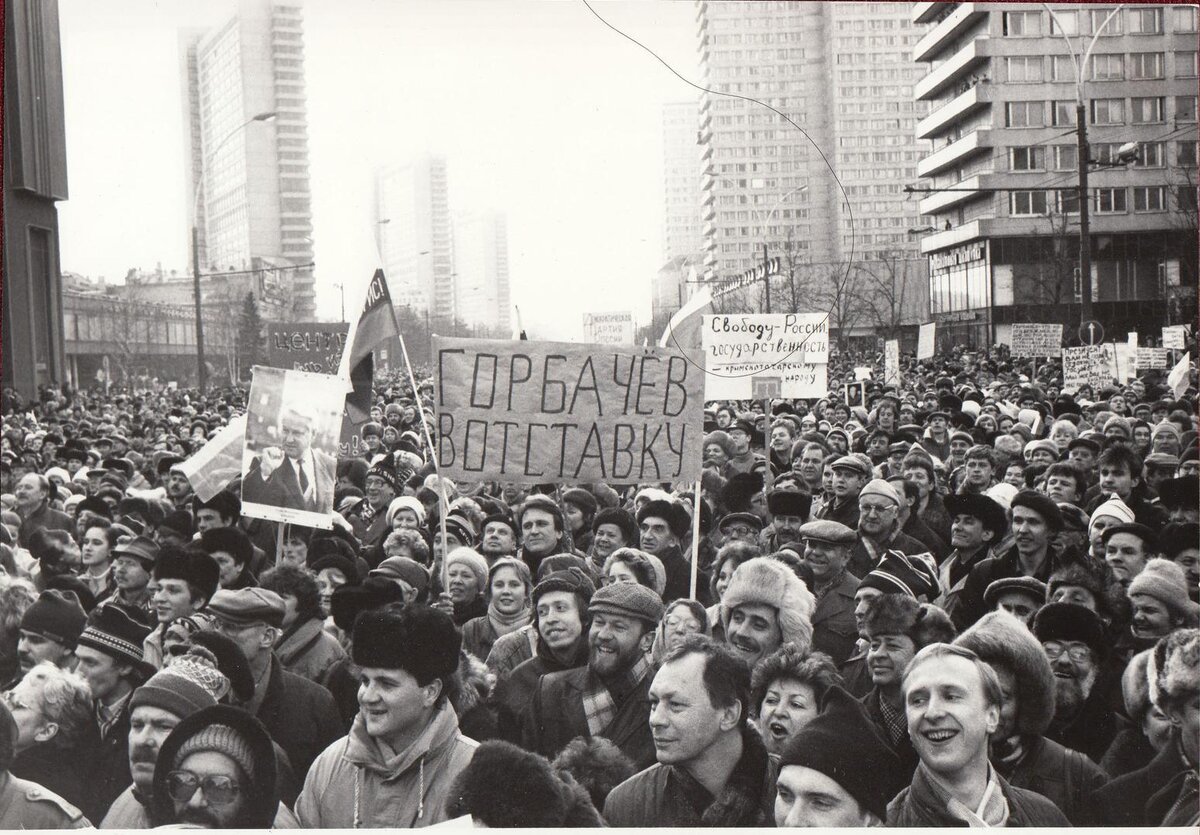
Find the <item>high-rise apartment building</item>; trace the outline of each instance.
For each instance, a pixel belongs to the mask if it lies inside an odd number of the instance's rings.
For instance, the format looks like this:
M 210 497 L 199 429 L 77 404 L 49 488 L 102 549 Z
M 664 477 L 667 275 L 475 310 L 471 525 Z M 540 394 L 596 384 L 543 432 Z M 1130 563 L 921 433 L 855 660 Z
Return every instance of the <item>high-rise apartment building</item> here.
M 670 261 L 681 256 L 694 256 L 702 251 L 703 243 L 701 212 L 701 149 L 698 143 L 699 106 L 696 101 L 667 103 L 663 105 L 663 140 L 664 202 L 663 261 Z
M 931 103 L 930 113 L 917 124 L 917 137 L 933 141 L 933 151 L 920 161 L 920 209 L 934 231 L 921 240 L 921 251 L 929 256 L 931 306 L 940 338 L 975 344 L 1006 341 L 1014 322 L 1078 322 L 1081 311 L 1078 101 L 1084 104 L 1089 194 L 1092 314 L 1114 335 L 1133 330 L 1155 338 L 1162 323 L 1189 321 L 1195 313 L 1196 274 L 1197 72 L 1197 6 L 940 3 L 915 3 L 910 17 L 925 30 L 912 55 L 928 68 L 913 90 L 916 99 Z M 1079 80 L 1072 54 L 1081 55 L 1094 43 Z
M 511 331 L 509 274 L 506 217 L 501 213 L 487 212 L 457 218 L 454 225 L 455 294 L 458 318 L 469 326 L 486 328 L 493 336 L 507 338 Z
M 394 303 L 428 313 L 432 317 L 450 322 L 457 313 L 454 273 L 454 257 L 447 182 L 447 169 L 444 157 L 427 154 L 408 163 L 387 168 L 378 173 L 376 181 L 376 218 L 379 247 Z
M 912 86 L 919 71 L 908 55 L 919 33 L 903 3 L 724 2 L 697 0 L 697 14 L 703 84 L 715 92 L 702 96 L 700 126 L 706 279 L 726 281 L 762 262 L 764 243 L 769 254 L 791 253 L 791 259 L 821 269 L 882 256 L 913 258 L 919 245 L 908 230 L 920 220 L 913 200 L 906 200 L 903 186 L 916 180 L 915 167 L 923 146 L 912 134 L 924 106 L 912 103 Z
M 292 318 L 300 321 L 315 316 L 311 198 L 309 174 L 302 18 L 299 6 L 267 0 L 240 0 L 237 13 L 225 23 L 206 32 L 181 33 L 181 52 L 189 210 L 189 219 L 198 230 L 199 262 L 204 273 L 250 268 L 255 257 L 291 269 Z

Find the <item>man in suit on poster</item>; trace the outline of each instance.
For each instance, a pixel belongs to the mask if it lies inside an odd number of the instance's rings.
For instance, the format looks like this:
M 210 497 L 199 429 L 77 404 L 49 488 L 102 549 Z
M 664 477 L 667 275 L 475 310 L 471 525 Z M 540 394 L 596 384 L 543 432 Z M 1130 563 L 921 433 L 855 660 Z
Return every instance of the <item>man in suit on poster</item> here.
M 312 446 L 317 422 L 316 415 L 295 404 L 282 407 L 279 428 L 280 446 L 265 447 L 256 457 L 242 483 L 242 501 L 311 512 L 327 512 L 331 510 L 336 468 L 336 457 Z

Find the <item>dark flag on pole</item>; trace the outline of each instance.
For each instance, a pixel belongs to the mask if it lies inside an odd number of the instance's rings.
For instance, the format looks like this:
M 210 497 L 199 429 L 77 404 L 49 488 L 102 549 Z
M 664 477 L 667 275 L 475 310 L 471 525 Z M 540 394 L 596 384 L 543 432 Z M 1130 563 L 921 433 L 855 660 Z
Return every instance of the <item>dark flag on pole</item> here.
M 399 336 L 399 329 L 383 270 L 377 268 L 368 286 L 364 303 L 359 319 L 353 330 L 348 354 L 341 365 L 343 372 L 347 372 L 354 389 L 346 397 L 340 442 L 340 454 L 353 456 L 361 454 L 363 448 L 360 431 L 362 426 L 370 420 L 372 384 L 374 374 L 373 351 L 392 338 Z

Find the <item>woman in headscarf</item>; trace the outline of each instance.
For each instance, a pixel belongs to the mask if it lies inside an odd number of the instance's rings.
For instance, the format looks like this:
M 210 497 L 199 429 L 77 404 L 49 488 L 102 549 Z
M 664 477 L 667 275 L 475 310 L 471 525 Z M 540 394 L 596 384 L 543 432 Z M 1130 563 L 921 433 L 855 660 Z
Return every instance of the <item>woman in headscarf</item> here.
M 488 604 L 487 613 L 469 620 L 462 628 L 463 648 L 478 659 L 486 660 L 494 643 L 499 637 L 516 631 L 530 622 L 532 617 L 531 598 L 533 585 L 529 569 L 522 561 L 506 557 L 497 560 L 492 566 L 488 574 L 487 598 Z
M 683 638 L 691 634 L 702 634 L 711 638 L 712 631 L 706 609 L 697 601 L 685 598 L 678 598 L 667 607 L 657 629 L 651 651 L 652 662 L 656 665 L 660 665 L 668 652 L 682 642 Z

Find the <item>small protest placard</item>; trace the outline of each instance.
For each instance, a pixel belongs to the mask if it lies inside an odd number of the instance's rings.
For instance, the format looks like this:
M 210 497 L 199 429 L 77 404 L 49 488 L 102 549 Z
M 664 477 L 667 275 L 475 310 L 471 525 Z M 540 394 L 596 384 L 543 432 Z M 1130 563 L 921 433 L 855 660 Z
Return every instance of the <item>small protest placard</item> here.
M 1115 359 L 1111 343 L 1092 346 L 1081 346 L 1062 349 L 1063 369 L 1063 390 L 1074 392 L 1084 385 L 1088 385 L 1095 391 L 1111 384 L 1116 374 Z
M 1162 328 L 1162 339 L 1163 347 L 1168 349 L 1183 350 L 1185 347 L 1186 333 L 1184 326 L 1167 326 Z
M 889 340 L 885 343 L 884 358 L 884 385 L 900 385 L 899 341 L 895 340 Z
M 828 394 L 827 367 L 829 352 L 828 313 L 808 314 L 771 314 L 707 315 L 703 317 L 702 342 L 705 358 L 705 397 L 709 399 L 746 399 L 752 396 L 751 378 L 758 375 L 779 376 L 781 380 L 781 398 L 819 398 Z
M 917 360 L 932 358 L 935 352 L 935 345 L 936 323 L 920 324 L 918 338 L 918 344 L 916 356 Z
M 1057 357 L 1061 355 L 1063 325 L 1046 323 L 1014 323 L 1012 327 L 1011 340 L 1011 355 L 1017 357 Z
M 704 372 L 675 349 L 530 341 L 517 342 L 434 337 L 439 469 L 443 476 L 471 481 L 496 480 L 524 483 L 595 482 L 633 483 L 695 480 L 702 464 Z
M 325 374 L 336 374 L 347 337 L 348 323 L 329 323 L 307 322 L 303 323 L 269 323 L 267 330 L 267 364 L 271 367 Z
M 1167 368 L 1169 361 L 1167 348 L 1150 348 L 1140 347 L 1136 349 L 1135 362 L 1136 366 L 1139 370 L 1154 369 L 1160 369 Z
M 632 313 L 628 311 L 603 313 L 584 313 L 584 343 L 627 345 L 632 344 L 634 337 L 634 331 Z

